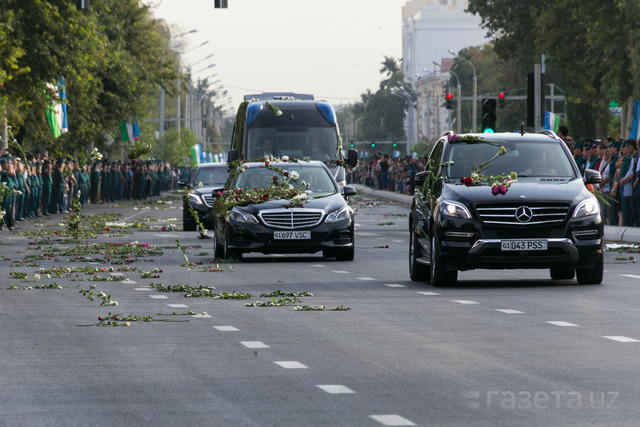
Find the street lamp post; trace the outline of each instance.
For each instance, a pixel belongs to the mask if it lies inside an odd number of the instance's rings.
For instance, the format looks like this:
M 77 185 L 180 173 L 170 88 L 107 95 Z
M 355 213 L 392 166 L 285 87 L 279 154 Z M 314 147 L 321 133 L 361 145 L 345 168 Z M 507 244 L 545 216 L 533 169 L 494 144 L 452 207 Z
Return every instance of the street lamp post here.
M 161 86 L 160 91 L 159 124 L 158 131 L 158 135 L 161 141 L 163 141 L 164 133 L 164 123 L 165 107 L 164 109 L 165 99 L 164 90 Z M 173 37 L 169 37 L 164 44 L 163 48 L 162 59 L 162 63 L 164 67 L 164 51 L 166 48 L 168 43 L 173 39 L 189 34 L 194 33 L 198 31 L 196 28 L 192 30 L 179 34 Z
M 473 71 L 473 95 L 472 116 L 472 132 L 475 133 L 477 126 L 477 75 L 475 66 L 468 60 L 457 55 L 453 50 L 450 49 L 447 51 L 458 59 L 463 61 L 467 63 L 472 67 Z

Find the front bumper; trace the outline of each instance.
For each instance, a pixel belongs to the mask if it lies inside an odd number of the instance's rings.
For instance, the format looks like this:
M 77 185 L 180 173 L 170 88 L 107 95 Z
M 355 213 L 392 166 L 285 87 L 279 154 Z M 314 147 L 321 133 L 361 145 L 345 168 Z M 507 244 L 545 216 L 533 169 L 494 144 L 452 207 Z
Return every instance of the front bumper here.
M 327 249 L 342 248 L 348 248 L 354 246 L 354 234 L 353 219 L 345 220 L 332 223 L 322 223 L 310 229 L 298 229 L 294 231 L 310 231 L 310 239 L 280 240 L 274 239 L 274 231 L 280 231 L 260 224 L 250 224 L 228 221 L 226 229 L 228 234 L 229 248 L 243 252 L 278 253 L 313 253 Z

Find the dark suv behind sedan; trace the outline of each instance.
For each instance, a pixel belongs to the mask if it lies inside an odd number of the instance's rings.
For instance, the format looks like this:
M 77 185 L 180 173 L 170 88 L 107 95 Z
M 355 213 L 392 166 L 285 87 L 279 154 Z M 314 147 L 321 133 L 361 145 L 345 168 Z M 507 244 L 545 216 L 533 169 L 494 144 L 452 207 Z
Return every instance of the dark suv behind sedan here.
M 551 279 L 576 279 L 581 284 L 600 284 L 603 276 L 603 224 L 597 199 L 592 192 L 594 184 L 600 183 L 600 173 L 587 169 L 583 177 L 565 143 L 552 133 L 502 133 L 458 136 L 448 131 L 433 147 L 426 171 L 418 173 L 415 180 L 416 188 L 412 203 L 409 224 L 410 235 L 409 268 L 411 280 L 430 280 L 433 285 L 455 285 L 459 270 L 482 269 L 549 269 Z
M 213 193 L 215 191 L 224 190 L 226 182 L 229 176 L 229 166 L 225 163 L 205 163 L 199 165 L 191 175 L 190 179 L 178 182 L 182 186 L 186 186 L 192 191 L 188 199 L 183 197 L 183 231 L 195 231 L 197 227 L 195 220 L 189 208 L 189 203 L 198 215 L 198 219 L 206 229 L 213 229 L 213 217 L 211 213 L 212 202 L 214 198 Z

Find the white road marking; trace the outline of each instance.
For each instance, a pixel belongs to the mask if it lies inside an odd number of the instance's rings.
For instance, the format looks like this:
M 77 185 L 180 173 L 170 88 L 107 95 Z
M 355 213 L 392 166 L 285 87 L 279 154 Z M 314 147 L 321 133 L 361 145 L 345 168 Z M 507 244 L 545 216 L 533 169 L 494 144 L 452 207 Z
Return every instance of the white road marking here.
M 640 275 L 628 274 L 621 274 L 622 277 L 634 278 L 635 279 L 640 279 Z
M 623 336 L 604 336 L 604 338 L 605 338 L 616 341 L 625 343 L 640 342 L 640 340 L 635 339 Z
M 320 268 L 324 268 L 327 266 L 325 265 L 315 264 L 317 265 L 310 265 L 310 267 Z
M 183 304 L 167 304 L 167 306 L 174 308 L 187 308 L 190 306 Z
M 547 321 L 545 322 L 556 326 L 568 327 L 573 326 L 573 327 L 578 326 L 577 324 L 573 324 L 568 322 L 562 321 Z
M 305 365 L 299 362 L 295 361 L 277 361 L 273 363 L 275 363 L 283 368 L 288 369 L 307 369 L 309 368 Z
M 508 314 L 523 314 L 524 312 L 513 309 L 496 309 L 496 311 L 497 311 Z
M 441 295 L 441 294 L 433 292 L 421 291 L 420 291 L 416 293 L 427 296 L 436 296 Z
M 168 297 L 163 295 L 150 295 L 150 298 L 155 299 L 168 299 Z
M 405 243 L 404 241 L 396 240 L 391 240 L 391 242 L 398 243 Z
M 270 348 L 268 345 L 260 341 L 241 341 L 240 343 L 246 347 L 255 349 L 256 348 Z
M 381 234 L 376 233 L 366 232 L 359 232 L 358 235 L 361 236 L 378 236 Z
M 416 425 L 416 424 L 398 415 L 388 414 L 390 415 L 371 415 L 370 417 L 374 420 L 386 426 L 412 426 Z
M 172 238 L 174 237 L 173 233 L 167 232 L 163 233 L 152 233 L 153 236 L 159 237 L 163 237 Z
M 365 281 L 372 281 L 377 279 L 370 277 L 369 277 L 358 277 L 357 279 Z
M 346 394 L 355 393 L 354 391 L 343 385 L 317 385 L 317 387 L 330 394 Z
M 120 283 L 127 284 L 137 284 L 137 282 L 136 281 L 128 280 L 123 280 L 125 281 L 121 281 Z
M 215 329 L 219 331 L 228 332 L 234 331 L 238 331 L 240 330 L 232 326 L 214 326 Z
M 134 290 L 139 291 L 151 291 L 151 288 L 134 288 Z
M 452 301 L 457 303 L 469 305 L 472 304 L 479 304 L 479 302 L 477 302 L 469 300 L 454 300 Z
M 385 286 L 386 286 L 394 288 L 401 288 L 405 287 L 405 285 L 397 284 L 385 284 Z
M 342 271 L 338 270 L 339 271 L 332 271 L 333 273 L 342 274 L 347 274 L 350 272 L 346 271 Z
M 118 277 L 124 276 L 124 274 L 120 272 L 111 272 L 109 273 L 111 276 Z

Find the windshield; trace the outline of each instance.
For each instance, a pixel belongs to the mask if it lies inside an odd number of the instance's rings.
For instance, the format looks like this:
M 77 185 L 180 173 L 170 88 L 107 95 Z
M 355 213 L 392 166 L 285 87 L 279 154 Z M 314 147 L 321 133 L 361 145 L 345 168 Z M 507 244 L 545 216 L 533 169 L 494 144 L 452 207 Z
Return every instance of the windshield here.
M 228 177 L 228 167 L 214 167 L 212 168 L 199 168 L 197 171 L 193 182 L 197 184 L 202 183 L 203 186 L 225 185 L 226 181 Z
M 313 168 L 290 168 L 289 173 L 290 185 L 294 186 L 308 184 L 308 191 L 314 193 L 333 193 L 337 191 L 333 181 L 331 177 L 324 168 L 315 167 Z M 280 177 L 278 173 L 263 167 L 257 168 L 245 168 L 245 172 L 239 174 L 234 186 L 237 188 L 252 189 L 264 189 L 269 187 L 274 181 L 274 176 Z M 294 176 L 293 171 L 299 173 L 296 180 Z
M 270 155 L 276 157 L 288 156 L 292 158 L 300 159 L 308 157 L 312 160 L 318 160 L 323 161 L 336 160 L 337 144 L 338 143 L 336 129 L 329 127 L 306 127 L 302 128 L 290 127 L 282 127 L 278 128 L 253 128 L 248 131 L 247 159 L 259 159 Z
M 455 179 L 470 176 L 473 170 L 477 168 L 482 164 L 488 162 L 498 154 L 501 146 L 506 148 L 506 154 L 497 156 L 480 174 L 487 175 L 506 175 L 516 171 L 519 178 L 524 177 L 557 177 L 574 178 L 574 172 L 568 156 L 559 144 L 544 142 L 520 142 L 516 143 L 496 142 L 487 142 L 485 143 L 456 143 L 450 145 L 448 155 L 444 158 L 445 162 L 453 162 L 447 168 L 447 177 Z

